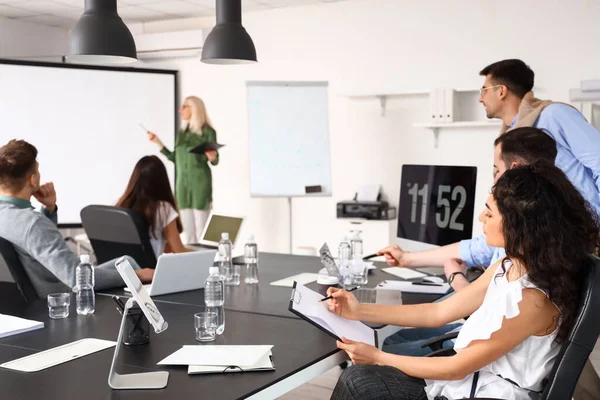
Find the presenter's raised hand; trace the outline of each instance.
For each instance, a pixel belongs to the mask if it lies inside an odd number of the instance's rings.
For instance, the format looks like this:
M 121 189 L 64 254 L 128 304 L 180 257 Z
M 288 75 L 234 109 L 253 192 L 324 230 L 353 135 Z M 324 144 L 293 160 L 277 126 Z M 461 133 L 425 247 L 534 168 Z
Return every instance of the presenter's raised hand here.
M 154 133 L 150 131 L 147 132 L 148 138 L 149 140 L 159 146 L 160 150 L 161 149 L 165 146 L 164 145 L 157 135 Z
M 329 311 L 347 319 L 354 320 L 358 319 L 358 312 L 360 307 L 360 303 L 353 294 L 347 291 L 337 288 L 330 287 L 327 291 L 327 295 L 333 297 L 327 301 L 327 304 Z

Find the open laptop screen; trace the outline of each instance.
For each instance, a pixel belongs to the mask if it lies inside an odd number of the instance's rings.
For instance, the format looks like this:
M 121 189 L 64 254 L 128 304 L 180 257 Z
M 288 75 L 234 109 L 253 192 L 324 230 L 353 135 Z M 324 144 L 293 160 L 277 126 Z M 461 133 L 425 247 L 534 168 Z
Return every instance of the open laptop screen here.
M 234 217 L 215 214 L 212 214 L 207 223 L 202 240 L 204 242 L 211 242 L 218 243 L 221 239 L 221 233 L 228 232 L 230 240 L 235 244 L 243 219 L 240 217 Z

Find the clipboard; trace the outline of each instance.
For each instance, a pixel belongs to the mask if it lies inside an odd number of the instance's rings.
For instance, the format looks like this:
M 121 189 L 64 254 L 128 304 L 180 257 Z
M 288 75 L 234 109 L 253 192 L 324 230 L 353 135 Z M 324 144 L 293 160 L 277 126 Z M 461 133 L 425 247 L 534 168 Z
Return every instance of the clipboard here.
M 224 145 L 216 142 L 205 142 L 194 148 L 193 148 L 189 151 L 190 153 L 203 154 L 208 150 L 212 150 L 216 151 L 222 147 L 224 147 Z
M 378 347 L 378 332 L 360 321 L 348 320 L 330 312 L 327 308 L 326 302 L 319 302 L 324 296 L 294 281 L 294 284 L 289 305 L 289 311 L 341 342 L 341 335 L 353 341 L 359 341 Z

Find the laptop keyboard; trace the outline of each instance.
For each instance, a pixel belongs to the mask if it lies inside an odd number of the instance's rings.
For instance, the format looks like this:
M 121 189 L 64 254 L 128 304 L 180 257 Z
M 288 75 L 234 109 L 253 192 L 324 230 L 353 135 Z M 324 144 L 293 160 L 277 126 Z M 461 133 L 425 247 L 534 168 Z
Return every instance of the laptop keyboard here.
M 377 291 L 372 289 L 359 289 L 354 292 L 355 296 L 359 302 L 364 303 L 370 304 L 374 304 L 376 303 L 377 295 Z

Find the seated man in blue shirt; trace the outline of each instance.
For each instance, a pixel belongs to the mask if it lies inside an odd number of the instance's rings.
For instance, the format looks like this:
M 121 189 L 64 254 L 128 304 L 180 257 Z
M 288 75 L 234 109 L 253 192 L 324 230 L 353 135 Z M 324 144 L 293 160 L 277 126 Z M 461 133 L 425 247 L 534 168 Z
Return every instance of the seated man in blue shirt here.
M 488 247 L 484 235 L 473 239 L 427 251 L 410 253 L 405 252 L 398 246 L 390 246 L 381 250 L 378 254 L 386 256 L 388 264 L 405 267 L 416 267 L 444 265 L 445 272 L 449 282 L 456 292 L 469 285 L 466 276 L 466 268 L 481 265 L 490 266 L 505 255 L 504 249 Z M 512 130 L 502 135 L 495 140 L 494 159 L 494 182 L 507 170 L 522 165 L 527 165 L 541 160 L 554 163 L 557 153 L 556 142 L 548 135 L 536 128 L 526 127 Z M 389 337 L 384 342 L 382 350 L 391 353 L 410 356 L 426 355 L 432 350 L 421 347 L 423 343 L 432 338 L 454 331 L 458 331 L 462 324 L 449 324 L 440 328 L 422 328 L 404 329 Z M 480 257 L 477 252 L 471 253 L 475 248 L 467 243 L 478 240 L 478 246 L 486 246 L 485 257 Z M 448 341 L 442 346 L 453 347 L 453 341 Z M 483 218 L 483 214 L 478 217 Z
M 40 174 L 37 159 L 37 149 L 32 145 L 22 140 L 12 140 L 0 148 L 0 237 L 12 243 L 25 270 L 39 297 L 44 299 L 48 293 L 68 291 L 75 285 L 75 271 L 79 261 L 78 257 L 69 249 L 57 227 L 57 215 L 56 194 L 52 183 L 40 184 Z M 115 268 L 113 259 L 95 268 L 95 285 L 97 289 L 106 289 L 125 286 L 119 273 Z M 142 282 L 151 282 L 154 269 L 141 269 L 132 258 L 127 257 Z M 30 201 L 31 197 L 35 197 L 42 205 L 41 213 L 34 211 Z

